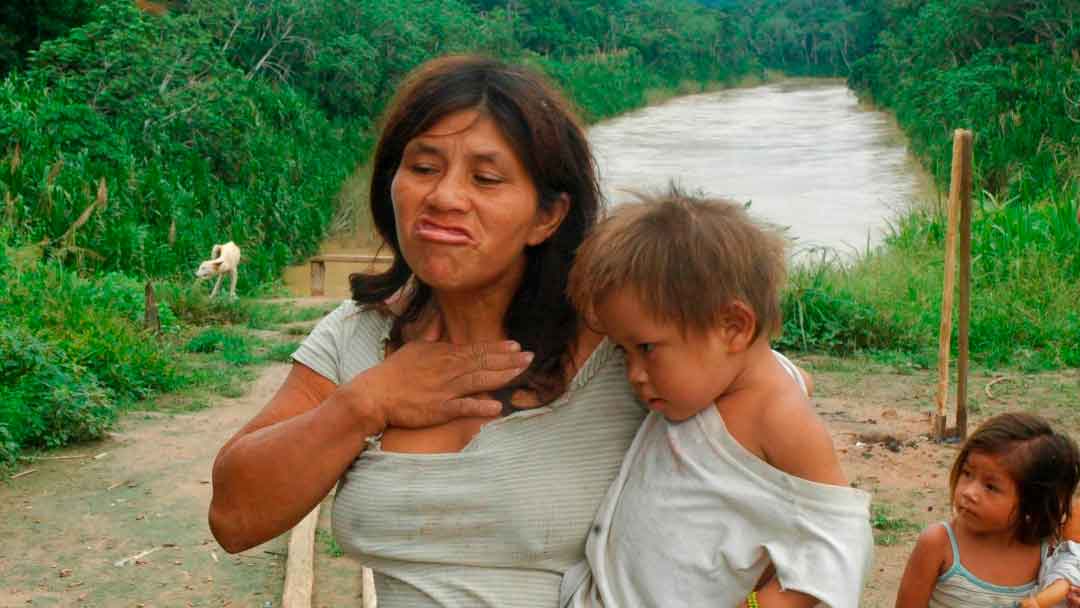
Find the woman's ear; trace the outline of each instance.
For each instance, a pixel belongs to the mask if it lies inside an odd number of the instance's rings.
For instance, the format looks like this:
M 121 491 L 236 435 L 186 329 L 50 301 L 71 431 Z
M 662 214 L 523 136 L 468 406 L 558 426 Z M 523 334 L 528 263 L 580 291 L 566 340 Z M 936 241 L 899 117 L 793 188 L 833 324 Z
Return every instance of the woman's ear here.
M 536 221 L 527 238 L 527 245 L 532 246 L 541 244 L 553 235 L 567 215 L 570 204 L 570 199 L 568 193 L 562 193 L 545 209 L 539 207 L 536 217 Z
M 724 324 L 729 353 L 738 353 L 746 350 L 753 343 L 757 324 L 757 316 L 748 305 L 741 301 L 734 301 L 729 305 L 725 315 Z

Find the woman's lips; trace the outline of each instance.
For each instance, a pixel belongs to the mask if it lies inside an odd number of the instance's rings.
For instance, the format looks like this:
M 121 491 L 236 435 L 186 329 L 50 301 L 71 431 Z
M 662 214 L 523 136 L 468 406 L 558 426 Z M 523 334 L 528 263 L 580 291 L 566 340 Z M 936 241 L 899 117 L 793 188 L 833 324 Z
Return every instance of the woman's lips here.
M 470 233 L 465 228 L 450 225 L 440 224 L 426 220 L 420 220 L 416 226 L 415 233 L 419 238 L 437 243 L 457 245 L 469 244 L 472 240 Z

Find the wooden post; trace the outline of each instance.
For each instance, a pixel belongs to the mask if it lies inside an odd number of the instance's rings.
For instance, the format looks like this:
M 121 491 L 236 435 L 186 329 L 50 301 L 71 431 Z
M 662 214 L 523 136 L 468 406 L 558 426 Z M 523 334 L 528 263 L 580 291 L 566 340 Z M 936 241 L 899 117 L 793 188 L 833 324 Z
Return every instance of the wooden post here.
M 313 587 L 314 549 L 314 542 L 320 506 L 318 504 L 292 530 L 289 543 L 282 603 L 282 608 L 310 608 Z
M 961 151 L 960 208 L 959 231 L 959 294 L 958 311 L 959 317 L 958 338 L 956 435 L 959 440 L 966 439 L 967 427 L 967 407 L 969 352 L 969 338 L 971 295 L 971 267 L 972 161 L 973 152 L 972 143 L 972 131 L 958 129 L 954 139 L 954 148 L 960 142 Z M 956 153 L 954 149 L 954 167 L 956 162 Z
M 939 356 L 938 369 L 939 375 L 936 399 L 936 412 L 932 420 L 931 434 L 935 440 L 940 441 L 946 437 L 946 407 L 948 399 L 948 385 L 951 342 L 953 296 L 954 292 L 956 257 L 956 240 L 961 211 L 964 183 L 970 198 L 971 172 L 971 131 L 959 129 L 954 132 L 951 184 L 948 205 L 946 243 L 944 266 L 944 279 L 939 337 Z
M 144 327 L 155 333 L 160 333 L 160 318 L 153 287 L 151 281 L 147 280 L 145 285 L 144 296 Z
M 312 259 L 310 271 L 310 292 L 312 296 L 323 296 L 325 293 L 325 262 L 320 259 Z
M 373 571 L 370 568 L 362 567 L 361 572 L 361 608 L 377 608 L 376 596 Z

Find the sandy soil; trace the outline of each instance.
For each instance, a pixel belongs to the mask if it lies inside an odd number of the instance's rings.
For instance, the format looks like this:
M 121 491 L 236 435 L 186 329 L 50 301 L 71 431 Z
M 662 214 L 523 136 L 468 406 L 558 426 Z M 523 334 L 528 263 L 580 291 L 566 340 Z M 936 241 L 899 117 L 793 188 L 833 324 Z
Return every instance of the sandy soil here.
M 206 525 L 210 467 L 218 446 L 265 403 L 287 373 L 287 365 L 265 367 L 246 395 L 237 399 L 218 399 L 212 408 L 188 414 L 136 413 L 126 416 L 107 440 L 49 454 L 50 458 L 82 455 L 72 459 L 37 460 L 20 469 L 34 472 L 0 484 L 0 606 L 279 606 L 286 541 L 283 537 L 238 555 L 227 555 L 213 540 Z M 891 606 L 906 558 L 919 528 L 947 516 L 946 488 L 948 469 L 957 447 L 929 442 L 926 437 L 934 384 L 931 372 L 876 364 L 863 360 L 811 358 L 799 361 L 814 372 L 817 384 L 816 406 L 833 431 L 837 448 L 852 484 L 872 492 L 880 526 L 875 566 L 861 604 L 870 607 Z M 1080 418 L 1080 371 L 1022 376 L 1013 374 L 991 386 L 993 400 L 983 390 L 995 377 L 976 373 L 971 380 L 972 425 L 995 412 L 1016 407 L 1038 411 L 1074 433 Z M 327 534 L 321 532 L 317 541 L 315 606 L 357 605 L 359 566 L 347 557 L 337 557 Z M 329 508 L 323 507 L 320 528 L 329 530 Z

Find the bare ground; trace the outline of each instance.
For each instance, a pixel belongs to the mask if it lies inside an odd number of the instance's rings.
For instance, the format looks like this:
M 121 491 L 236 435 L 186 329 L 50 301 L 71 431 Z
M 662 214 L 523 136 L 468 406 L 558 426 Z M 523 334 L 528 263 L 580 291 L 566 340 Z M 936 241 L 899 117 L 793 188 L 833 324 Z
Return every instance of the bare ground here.
M 35 471 L 0 485 L 0 606 L 279 606 L 286 540 L 282 537 L 236 556 L 226 554 L 213 540 L 206 523 L 210 469 L 217 448 L 265 403 L 287 373 L 285 364 L 263 368 L 248 392 L 238 399 L 217 398 L 212 408 L 192 413 L 137 412 L 126 416 L 107 440 L 49 454 L 49 458 L 78 455 L 82 458 L 37 460 L 21 468 Z M 906 558 L 919 528 L 948 516 L 945 484 L 956 447 L 926 440 L 935 381 L 930 371 L 876 364 L 867 360 L 814 357 L 800 360 L 817 378 L 817 408 L 830 427 L 851 483 L 873 493 L 878 537 L 875 566 L 861 604 L 872 608 L 891 606 Z M 1038 411 L 1074 434 L 1080 421 L 1080 369 L 1034 375 L 1010 374 L 990 387 L 992 398 L 983 390 L 996 376 L 977 372 L 971 379 L 972 425 L 1006 408 Z M 358 605 L 359 565 L 338 555 L 326 532 L 319 532 L 316 561 L 315 606 Z M 329 508 L 323 509 L 319 528 L 329 530 Z

